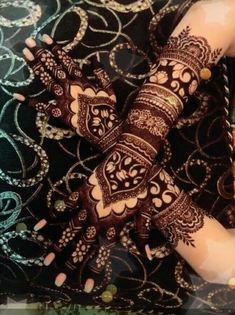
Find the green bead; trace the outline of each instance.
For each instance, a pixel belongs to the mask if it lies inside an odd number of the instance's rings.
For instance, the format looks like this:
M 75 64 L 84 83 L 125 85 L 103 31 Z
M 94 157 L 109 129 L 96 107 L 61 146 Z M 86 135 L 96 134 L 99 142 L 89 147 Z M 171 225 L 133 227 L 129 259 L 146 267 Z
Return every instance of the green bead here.
M 118 294 L 117 293 L 117 287 L 113 284 L 109 284 L 106 288 L 107 291 L 109 291 L 114 295 Z
M 24 223 L 19 223 L 15 226 L 17 227 L 15 228 L 17 233 L 21 231 L 23 231 L 27 230 L 27 225 Z
M 60 200 L 56 200 L 54 204 L 55 209 L 59 211 L 63 211 L 66 207 L 65 202 L 64 201 L 59 199 Z
M 109 290 L 108 292 L 107 290 L 103 292 L 101 296 L 103 302 L 108 303 L 110 303 L 113 299 L 113 295 Z

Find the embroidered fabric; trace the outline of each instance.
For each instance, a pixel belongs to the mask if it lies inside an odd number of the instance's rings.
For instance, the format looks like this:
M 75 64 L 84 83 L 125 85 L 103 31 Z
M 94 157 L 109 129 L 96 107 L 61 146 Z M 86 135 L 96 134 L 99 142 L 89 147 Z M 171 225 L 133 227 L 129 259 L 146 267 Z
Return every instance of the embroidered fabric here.
M 0 58 L 1 66 L 1 154 L 0 187 L 3 216 L 0 221 L 1 302 L 5 304 L 23 298 L 42 308 L 68 306 L 62 308 L 65 315 L 72 311 L 83 312 L 83 306 L 94 305 L 94 311 L 98 314 L 100 308 L 119 314 L 126 310 L 143 313 L 163 311 L 173 313 L 193 307 L 198 309 L 206 307 L 206 312 L 235 307 L 232 289 L 202 282 L 192 271 L 185 262 L 173 254 L 170 247 L 161 245 L 162 235 L 155 230 L 151 230 L 151 245 L 154 249 L 154 260 L 150 263 L 130 246 L 134 228 L 132 222 L 127 223 L 121 232 L 121 243 L 116 244 L 102 274 L 100 289 L 87 295 L 82 292 L 83 279 L 88 275 L 86 270 L 87 260 L 83 260 L 80 268 L 76 270 L 61 289 L 56 289 L 53 280 L 60 270 L 58 263 L 42 269 L 43 258 L 48 251 L 48 238 L 55 242 L 72 214 L 66 210 L 54 212 L 58 220 L 49 226 L 44 237 L 40 232 L 32 232 L 34 224 L 42 217 L 49 219 L 49 209 L 70 193 L 101 161 L 93 146 L 82 140 L 56 120 L 42 113 L 37 114 L 11 100 L 10 92 L 22 92 L 21 88 L 25 88 L 25 94 L 44 95 L 43 87 L 34 81 L 32 71 L 23 63 L 21 49 L 26 36 L 43 34 L 46 28 L 76 60 L 83 72 L 90 75 L 88 61 L 95 51 L 100 52 L 102 62 L 112 81 L 119 112 L 127 112 L 144 79 L 148 77 L 149 70 L 160 50 L 159 44 L 165 44 L 171 32 L 194 1 L 181 0 L 144 2 L 140 1 L 129 1 L 128 6 L 117 1 L 102 2 L 96 1 L 80 1 L 78 6 L 69 1 L 37 1 L 37 6 L 31 1 L 17 1 L 11 2 L 2 0 L 0 6 L 1 12 L 0 23 L 3 34 Z M 231 103 L 230 89 L 235 67 L 228 63 L 229 77 L 225 60 L 218 67 L 214 67 L 211 80 L 202 84 L 186 106 L 182 115 L 163 143 L 159 158 L 168 172 L 192 197 L 201 208 L 210 208 L 213 215 L 227 227 L 234 227 L 233 197 L 231 187 L 232 179 L 229 171 L 231 167 L 228 134 L 228 115 L 225 111 Z M 110 281 L 117 286 L 118 292 L 109 303 L 101 301 L 101 293 Z M 4 14 L 13 7 L 18 16 L 16 21 L 10 12 L 11 20 L 7 27 Z M 21 221 L 26 225 L 27 231 L 19 230 Z M 66 251 L 61 251 L 61 260 L 66 260 Z M 27 25 L 20 17 L 27 13 Z

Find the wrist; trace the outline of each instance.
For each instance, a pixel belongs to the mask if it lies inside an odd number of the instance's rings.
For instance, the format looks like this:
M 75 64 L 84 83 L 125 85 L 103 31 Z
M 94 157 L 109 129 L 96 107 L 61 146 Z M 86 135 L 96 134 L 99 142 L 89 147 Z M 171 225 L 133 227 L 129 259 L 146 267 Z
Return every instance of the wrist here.
M 191 234 L 195 233 L 201 229 L 204 225 L 204 219 L 206 215 L 205 211 L 196 205 L 187 194 L 183 190 L 180 193 L 171 205 L 166 208 L 157 215 L 155 216 L 156 224 L 158 228 L 169 241 L 172 245 L 176 247 L 179 241 L 183 241 L 185 244 L 194 246 L 193 237 L 192 239 Z
M 122 133 L 123 127 L 124 122 L 122 121 L 118 121 L 120 122 L 116 122 L 113 127 L 104 134 L 100 139 L 96 145 L 103 153 L 106 153 L 112 149 L 116 144 Z
M 143 138 L 140 137 L 140 136 L 130 132 L 123 132 L 120 137 L 118 142 L 115 147 L 118 151 L 122 152 L 126 155 L 132 157 L 133 159 L 134 160 L 148 169 L 150 169 L 154 161 L 157 154 L 157 152 L 155 148 L 147 141 Z

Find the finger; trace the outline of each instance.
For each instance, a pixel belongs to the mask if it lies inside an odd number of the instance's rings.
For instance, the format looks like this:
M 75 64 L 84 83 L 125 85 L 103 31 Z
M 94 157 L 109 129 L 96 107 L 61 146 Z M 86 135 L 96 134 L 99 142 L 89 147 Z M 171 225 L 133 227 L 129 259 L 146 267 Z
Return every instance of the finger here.
M 85 259 L 88 254 L 90 249 L 92 245 L 96 240 L 96 234 L 97 236 L 96 228 L 93 226 L 89 226 L 81 237 L 77 244 L 75 249 L 72 253 L 69 258 L 65 263 L 64 268 L 65 266 L 65 272 L 58 274 L 55 280 L 55 285 L 59 287 L 63 285 L 67 278 L 67 274 L 69 271 L 73 271 L 77 269 L 79 264 L 81 264 Z M 50 259 L 50 257 L 47 258 Z
M 77 208 L 79 201 L 80 201 L 79 196 L 79 189 L 77 189 L 77 190 L 73 192 L 64 200 L 57 200 L 54 204 L 54 208 L 56 209 L 50 209 L 50 214 L 52 218 L 57 218 L 57 213 L 53 213 L 56 211 L 60 213 L 66 212 L 65 211 L 65 209 L 72 209 Z M 87 211 L 85 210 L 79 210 L 77 214 L 73 216 L 72 220 L 69 222 L 69 226 L 74 226 L 76 229 L 76 225 L 77 223 L 79 227 L 82 221 L 82 223 L 87 219 Z M 47 226 L 47 220 L 43 217 L 34 227 L 34 231 L 38 231 L 42 229 L 46 226 Z
M 141 253 L 147 256 L 150 261 L 152 260 L 151 250 L 150 249 L 148 244 L 151 224 L 151 220 L 152 212 L 153 210 L 151 206 L 147 207 L 139 211 L 138 215 L 137 215 L 135 224 L 136 226 L 136 231 L 138 240 L 137 242 L 137 246 Z
M 68 225 L 64 231 L 63 231 L 62 235 L 57 242 L 55 242 L 52 246 L 55 251 L 59 252 L 69 244 L 81 231 L 84 227 L 86 223 L 87 219 L 87 210 L 83 209 L 84 210 L 81 210 L 73 216 L 73 218 L 69 221 Z
M 97 52 L 96 57 L 92 57 L 91 62 L 94 68 L 93 72 L 100 86 L 110 95 L 115 95 L 114 91 L 112 87 L 112 83 L 110 78 L 106 71 L 103 69 L 103 65 L 100 62 L 100 57 L 98 53 Z
M 63 95 L 64 91 L 61 85 L 57 83 L 56 82 L 47 71 L 41 62 L 35 59 L 34 55 L 32 53 L 28 48 L 24 48 L 23 51 L 24 56 L 26 60 L 29 65 L 33 70 L 35 74 L 40 80 L 45 87 L 46 87 L 48 91 L 55 95 L 57 98 Z
M 85 210 L 80 210 L 78 214 L 74 215 L 72 219 L 68 224 L 66 228 L 63 232 L 61 236 L 58 241 L 54 242 L 51 246 L 51 250 L 44 260 L 44 266 L 48 266 L 53 262 L 56 257 L 55 253 L 60 253 L 62 250 L 64 248 L 75 239 L 76 236 L 80 233 L 84 226 L 87 220 L 87 211 Z M 34 231 L 38 231 L 47 226 L 47 222 L 45 219 L 41 219 L 34 227 Z
M 63 86 L 63 84 L 66 79 L 66 74 L 62 66 L 58 65 L 54 57 L 54 56 L 49 50 L 42 48 L 37 47 L 36 44 L 35 40 L 31 38 L 27 38 L 25 42 L 25 43 L 31 52 L 34 56 L 34 58 L 42 63 L 47 70 L 51 73 L 53 78 L 57 81 L 59 81 Z
M 16 93 L 14 93 L 12 97 L 20 102 L 25 102 L 27 99 L 28 103 L 28 106 L 32 107 L 38 111 L 54 117 L 59 117 L 63 114 L 62 113 L 60 109 L 57 105 L 57 102 L 54 100 L 47 103 L 45 103 L 33 98 L 26 99 L 26 97 L 20 94 Z
M 84 289 L 85 292 L 90 293 L 95 285 L 95 282 L 100 282 L 104 271 L 110 259 L 111 252 L 117 242 L 118 239 L 120 234 L 120 229 L 117 228 L 113 226 L 109 227 L 104 236 L 101 240 L 101 244 L 100 248 L 96 252 L 94 256 L 88 265 L 89 271 L 88 273 L 89 275 L 85 282 Z
M 78 264 L 82 263 L 86 257 L 90 249 L 92 244 L 96 241 L 97 231 L 95 227 L 93 226 L 89 226 L 81 237 L 76 246 L 76 248 L 73 252 L 69 259 L 67 260 L 65 264 L 70 270 L 74 270 L 76 269 Z
M 60 63 L 70 76 L 71 76 L 76 79 L 80 79 L 83 75 L 82 72 L 79 67 L 67 53 L 58 45 L 54 42 L 54 41 L 49 35 L 45 34 L 44 34 L 42 38 L 42 41 L 48 45 L 48 49 L 52 52 Z
M 98 286 L 102 280 L 104 276 L 104 271 L 110 259 L 111 252 L 113 247 L 114 247 L 114 244 L 103 244 L 95 254 L 94 257 L 89 264 L 87 269 L 86 276 L 87 277 L 84 284 L 84 290 L 86 293 L 90 293 L 94 288 L 97 284 Z

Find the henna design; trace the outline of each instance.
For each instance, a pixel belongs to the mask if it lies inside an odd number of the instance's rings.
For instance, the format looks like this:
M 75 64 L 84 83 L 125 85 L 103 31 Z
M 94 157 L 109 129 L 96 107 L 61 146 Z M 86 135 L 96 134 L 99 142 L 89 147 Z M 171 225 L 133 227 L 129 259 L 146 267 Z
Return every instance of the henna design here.
M 190 35 L 190 28 L 186 27 L 178 36 L 171 36 L 162 51 L 159 58 L 150 71 L 149 77 L 140 90 L 129 113 L 127 123 L 124 128 L 124 132 L 128 130 L 129 132 L 137 134 L 143 139 L 148 142 L 158 151 L 162 141 L 164 139 L 182 111 L 184 106 L 184 103 L 188 101 L 189 96 L 195 92 L 202 78 L 205 71 L 210 72 L 210 69 L 217 60 L 221 53 L 222 49 L 217 49 L 213 51 L 205 38 L 197 36 Z
M 86 235 L 85 233 L 87 239 L 91 239 L 95 237 L 96 233 L 96 228 L 93 226 L 89 226 L 86 231 Z
M 78 233 L 86 222 L 86 231 L 83 238 L 86 245 L 93 243 L 99 232 L 105 235 L 107 242 L 116 241 L 115 237 L 126 222 L 134 215 L 138 215 L 138 211 L 144 200 L 149 210 L 143 210 L 139 220 L 143 225 L 142 230 L 139 228 L 142 248 L 147 239 L 150 226 L 150 217 L 154 225 L 160 229 L 175 247 L 180 240 L 189 245 L 195 246 L 191 235 L 203 227 L 205 214 L 200 208 L 195 205 L 185 193 L 180 191 L 166 173 L 157 171 L 151 179 L 150 190 L 153 207 L 149 207 L 149 200 L 148 186 L 149 172 L 158 151 L 161 143 L 180 114 L 189 96 L 194 93 L 200 81 L 200 71 L 206 66 L 210 67 L 219 54 L 220 50 L 212 52 L 206 40 L 189 35 L 189 27 L 177 37 L 172 37 L 164 49 L 156 65 L 152 68 L 148 79 L 141 89 L 131 108 L 128 118 L 123 125 L 123 132 L 114 148 L 102 164 L 97 167 L 85 184 L 79 191 L 79 197 L 82 201 L 82 207 L 89 210 L 89 214 L 83 223 L 76 215 L 73 221 Z M 110 130 L 121 125 L 114 110 L 114 103 L 107 93 L 89 85 L 85 80 L 80 80 L 78 85 L 70 84 L 67 97 L 70 101 L 66 105 L 69 111 L 66 119 L 79 134 L 85 135 L 88 140 L 97 142 L 98 137 L 104 137 L 108 134 L 113 136 Z M 97 272 L 101 271 L 109 257 L 112 245 L 102 245 L 92 265 L 93 270 Z M 82 261 L 88 250 L 81 241 L 74 256 L 76 261 Z M 104 75 L 99 81 L 104 85 L 108 86 L 107 80 Z M 70 233 L 63 238 L 63 245 L 69 240 Z M 207 46 L 202 48 L 202 44 Z
M 68 56 L 62 48 L 53 43 L 47 45 L 49 49 L 44 49 L 36 47 L 29 47 L 34 56 L 34 61 L 27 61 L 32 68 L 36 76 L 38 76 L 43 85 L 54 95 L 56 101 L 45 104 L 44 103 L 32 98 L 29 101 L 29 105 L 40 111 L 61 119 L 67 125 L 79 135 L 85 138 L 90 142 L 107 151 L 114 140 L 116 142 L 121 130 L 121 125 L 116 112 L 115 107 L 116 98 L 113 91 L 111 82 L 106 72 L 98 64 L 98 68 L 93 71 L 99 82 L 98 85 L 93 84 L 86 79 L 82 72 L 72 58 Z M 116 127 L 119 133 L 113 133 L 109 131 Z M 109 134 L 111 138 L 109 141 Z
M 142 129 L 146 129 L 152 134 L 160 137 L 161 139 L 167 133 L 169 128 L 165 123 L 165 122 L 162 118 L 153 116 L 149 110 L 133 110 L 129 112 L 128 120 L 129 118 L 128 123 L 135 125 L 137 128 Z
M 95 140 L 97 144 L 107 133 L 110 130 L 118 124 L 119 124 L 119 120 L 115 111 L 114 106 L 114 102 L 110 99 L 106 97 L 101 97 L 101 96 L 96 99 L 94 97 L 90 97 L 84 94 L 85 95 L 78 95 L 78 104 L 81 104 L 77 108 L 76 121 L 72 117 L 70 121 L 74 122 L 73 126 L 78 134 L 82 135 L 86 134 L 86 139 L 90 141 L 90 142 Z M 72 103 L 70 108 L 75 108 Z
M 53 244 L 53 248 L 57 251 L 60 252 L 62 248 L 66 247 L 70 241 L 74 239 L 76 235 L 80 233 L 83 227 L 83 224 L 86 222 L 87 218 L 87 210 L 84 209 L 79 211 L 77 215 L 72 218 L 69 223 L 67 228 L 63 231 L 62 235 L 58 241 L 57 243 Z M 86 233 L 88 234 L 87 239 L 89 239 L 92 232 L 92 230 L 94 235 L 94 227 L 90 227 Z
M 115 227 L 111 227 L 107 230 L 106 235 L 106 236 L 109 241 L 113 240 L 116 236 L 116 232 Z
M 183 241 L 186 245 L 190 245 L 195 247 L 193 238 L 191 234 L 195 233 L 201 229 L 204 225 L 204 220 L 205 216 L 212 218 L 212 216 L 208 215 L 204 210 L 197 206 L 183 190 L 180 190 L 168 173 L 163 170 L 156 176 L 152 178 L 150 186 L 150 192 L 152 196 L 153 212 L 152 224 L 158 227 L 161 232 L 165 235 L 167 239 L 173 246 L 177 246 L 179 240 Z
M 95 265 L 91 264 L 91 267 L 90 267 L 94 272 L 99 273 L 103 270 L 107 262 L 110 255 L 111 249 L 108 248 L 104 246 L 101 246 L 98 253 L 97 257 L 95 261 Z
M 167 238 L 170 243 L 174 246 L 177 246 L 179 240 L 183 241 L 186 245 L 190 245 L 195 247 L 193 238 L 189 235 L 198 232 L 204 225 L 204 218 L 207 214 L 201 209 L 183 192 L 181 192 L 177 199 L 168 208 L 163 211 L 158 215 L 156 223 L 159 228 Z
M 67 53 L 59 46 L 55 44 L 54 44 L 51 49 L 52 54 L 54 54 L 61 63 L 71 77 L 77 78 L 81 78 L 82 76 L 82 72 L 79 67 Z
M 81 240 L 79 240 L 79 241 L 74 252 L 72 254 L 72 259 L 74 264 L 76 264 L 78 262 L 82 262 L 84 258 L 89 250 L 91 246 L 92 245 L 85 245 L 83 241 Z M 67 264 L 68 266 L 68 263 Z
M 75 233 L 73 228 L 74 227 L 70 226 L 64 230 L 62 234 L 62 236 L 59 240 L 58 242 L 58 246 L 55 247 L 57 251 L 59 251 L 64 247 L 75 237 Z

